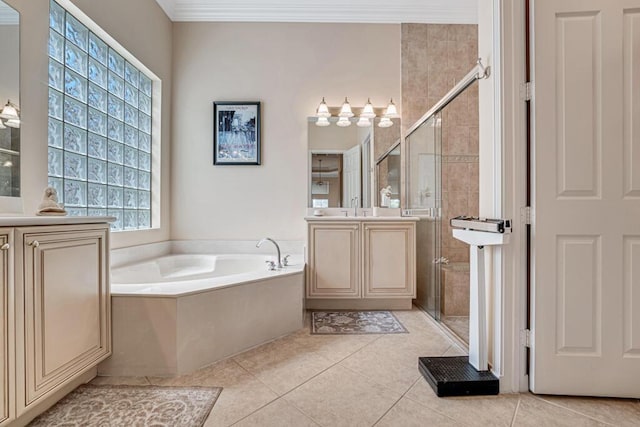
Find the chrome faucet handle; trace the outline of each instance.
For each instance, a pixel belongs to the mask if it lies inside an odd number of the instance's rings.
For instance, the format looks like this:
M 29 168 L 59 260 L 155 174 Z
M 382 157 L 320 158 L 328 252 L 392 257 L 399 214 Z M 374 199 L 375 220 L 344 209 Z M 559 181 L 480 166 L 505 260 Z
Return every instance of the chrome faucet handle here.
M 268 260 L 264 262 L 268 265 L 267 266 L 269 271 L 275 271 L 276 269 L 276 265 L 274 261 L 272 261 Z
M 343 215 L 346 217 L 348 217 L 348 212 L 350 211 L 346 210 L 342 210 L 340 211 L 345 214 Z
M 285 266 L 288 266 L 289 264 L 289 259 L 290 255 L 286 255 L 282 260 L 282 264 Z

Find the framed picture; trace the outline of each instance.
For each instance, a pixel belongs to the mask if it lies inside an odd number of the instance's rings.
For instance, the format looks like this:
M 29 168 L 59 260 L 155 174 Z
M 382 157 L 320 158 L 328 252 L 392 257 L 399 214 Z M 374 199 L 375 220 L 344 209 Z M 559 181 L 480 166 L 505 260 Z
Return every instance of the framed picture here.
M 260 127 L 260 102 L 214 102 L 214 156 L 213 161 L 214 165 L 261 165 Z

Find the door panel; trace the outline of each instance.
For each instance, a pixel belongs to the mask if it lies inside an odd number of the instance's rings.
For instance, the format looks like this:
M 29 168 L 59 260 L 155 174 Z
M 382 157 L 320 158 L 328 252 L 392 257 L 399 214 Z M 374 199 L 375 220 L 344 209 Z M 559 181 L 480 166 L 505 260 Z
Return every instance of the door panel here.
M 361 294 L 360 275 L 360 227 L 358 223 L 327 224 L 314 224 L 309 224 L 309 281 L 307 293 L 307 298 L 359 298 Z
M 364 267 L 364 298 L 415 297 L 415 255 L 414 224 L 380 224 L 364 223 L 363 251 Z
M 640 354 L 637 350 L 640 339 L 640 317 L 631 312 L 640 308 L 640 300 L 632 292 L 640 286 L 640 279 L 633 277 L 640 239 L 640 178 L 635 170 L 640 168 L 640 141 L 640 87 L 637 77 L 640 73 L 640 0 L 534 0 L 533 95 L 533 160 L 534 164 L 533 195 L 534 220 L 532 227 L 532 344 L 530 388 L 536 393 L 631 397 L 640 397 Z
M 58 389 L 70 379 L 107 357 L 110 353 L 109 321 L 110 317 L 109 285 L 106 266 L 107 228 L 101 230 L 54 232 L 38 232 L 27 229 L 19 234 L 23 247 L 24 271 L 24 320 L 24 357 L 25 377 L 20 379 L 24 388 L 24 395 L 18 406 L 23 409 Z

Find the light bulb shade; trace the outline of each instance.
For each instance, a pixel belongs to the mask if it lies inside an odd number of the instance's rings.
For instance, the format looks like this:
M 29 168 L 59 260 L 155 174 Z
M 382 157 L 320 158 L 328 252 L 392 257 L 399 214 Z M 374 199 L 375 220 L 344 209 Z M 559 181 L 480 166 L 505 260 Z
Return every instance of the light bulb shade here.
M 5 123 L 6 126 L 14 128 L 20 128 L 20 120 L 18 119 L 7 119 Z
M 378 125 L 379 127 L 383 128 L 387 128 L 393 126 L 393 123 L 391 119 L 387 117 L 382 117 Z
M 346 97 L 345 100 L 341 108 L 341 110 L 339 114 L 339 117 L 344 118 L 349 118 L 354 116 L 353 111 L 352 113 L 351 107 Z
M 340 117 L 340 118 L 336 124 L 337 126 L 342 127 L 347 127 L 351 125 L 351 122 L 348 117 Z
M 361 115 L 357 123 L 356 123 L 358 127 L 367 127 L 371 126 L 371 122 L 370 122 L 369 118 L 364 117 Z
M 320 127 L 325 127 L 330 125 L 330 123 L 327 117 L 318 117 L 318 118 L 315 124 Z
M 369 99 L 368 99 L 367 103 L 366 103 L 360 116 L 362 118 L 372 119 L 372 118 L 376 117 L 376 115 L 374 111 L 374 108 Z
M 0 118 L 7 119 L 17 119 L 19 118 L 18 113 L 15 107 L 13 106 L 8 102 L 3 108 L 1 112 L 0 113 Z
M 325 101 L 324 97 L 323 97 L 321 102 L 318 107 L 316 112 L 316 116 L 320 118 L 326 118 L 331 117 L 331 114 Z
M 392 98 L 388 105 L 386 110 L 385 115 L 388 118 L 395 118 L 399 117 L 396 106 L 393 102 Z

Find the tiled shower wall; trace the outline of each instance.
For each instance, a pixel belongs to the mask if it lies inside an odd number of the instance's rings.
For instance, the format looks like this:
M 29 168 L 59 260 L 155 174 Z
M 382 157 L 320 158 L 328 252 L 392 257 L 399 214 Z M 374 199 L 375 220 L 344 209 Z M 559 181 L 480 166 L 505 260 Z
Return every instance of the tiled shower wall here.
M 405 132 L 410 127 L 472 69 L 477 59 L 477 25 L 406 24 L 402 24 L 402 125 Z M 452 262 L 469 262 L 468 249 L 466 245 L 452 238 L 451 229 L 448 224 L 451 217 L 459 215 L 478 215 L 479 174 L 478 163 L 478 83 L 474 84 L 442 111 L 442 196 L 443 200 L 442 255 Z

